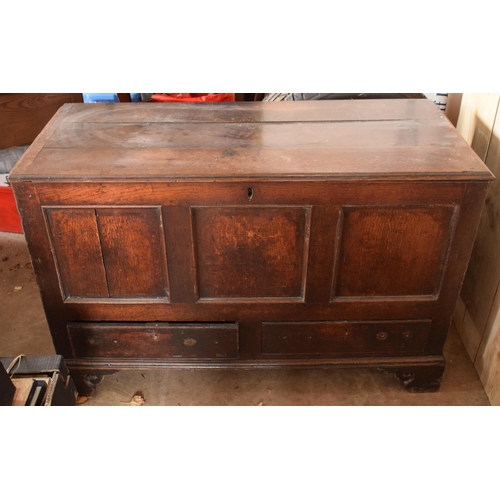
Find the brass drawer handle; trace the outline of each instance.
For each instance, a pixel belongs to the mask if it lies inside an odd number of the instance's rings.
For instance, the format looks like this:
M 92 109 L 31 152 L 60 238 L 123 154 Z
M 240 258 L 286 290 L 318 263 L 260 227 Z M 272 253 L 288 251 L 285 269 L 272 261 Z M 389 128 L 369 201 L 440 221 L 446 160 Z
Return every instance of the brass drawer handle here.
M 194 346 L 198 343 L 197 342 L 196 339 L 192 338 L 185 338 L 183 342 L 184 345 L 189 347 Z
M 378 332 L 376 336 L 377 340 L 381 341 L 385 341 L 388 337 L 388 334 L 385 332 Z

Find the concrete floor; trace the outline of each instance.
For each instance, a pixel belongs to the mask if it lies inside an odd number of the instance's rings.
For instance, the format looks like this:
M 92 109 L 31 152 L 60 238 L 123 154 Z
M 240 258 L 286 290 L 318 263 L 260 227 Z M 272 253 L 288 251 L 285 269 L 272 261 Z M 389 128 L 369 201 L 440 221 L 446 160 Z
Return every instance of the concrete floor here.
M 82 405 L 87 406 L 103 406 L 130 405 L 134 395 L 139 393 L 144 397 L 145 405 L 330 405 L 403 405 L 407 406 L 436 405 L 490 405 L 473 366 L 456 331 L 452 326 L 445 348 L 447 365 L 440 390 L 436 393 L 414 394 L 407 393 L 395 377 L 373 369 L 289 370 L 198 370 L 124 371 L 105 377 L 92 396 Z M 0 357 L 13 356 L 22 353 L 28 355 L 40 355 L 53 354 L 54 350 L 31 265 L 24 236 L 16 234 L 0 232 Z

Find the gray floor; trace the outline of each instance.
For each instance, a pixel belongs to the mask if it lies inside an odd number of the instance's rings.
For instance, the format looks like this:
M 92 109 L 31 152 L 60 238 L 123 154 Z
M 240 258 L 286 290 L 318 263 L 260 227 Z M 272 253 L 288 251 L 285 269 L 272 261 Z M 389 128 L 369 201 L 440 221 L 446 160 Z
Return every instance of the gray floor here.
M 456 330 L 452 327 L 445 348 L 447 366 L 440 391 L 435 393 L 419 394 L 408 394 L 395 377 L 372 369 L 298 370 L 200 370 L 124 371 L 106 377 L 83 406 L 128 405 L 138 392 L 144 397 L 145 405 L 378 405 L 490 405 L 474 368 L 467 355 Z M 0 232 L 0 356 L 13 356 L 18 354 L 39 355 L 54 353 L 38 290 L 23 235 Z

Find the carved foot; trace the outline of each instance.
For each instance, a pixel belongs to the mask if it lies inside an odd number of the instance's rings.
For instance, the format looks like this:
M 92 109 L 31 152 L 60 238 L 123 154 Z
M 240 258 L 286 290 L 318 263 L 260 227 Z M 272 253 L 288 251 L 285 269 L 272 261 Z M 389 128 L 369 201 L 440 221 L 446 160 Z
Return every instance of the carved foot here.
M 412 393 L 425 392 L 434 392 L 439 390 L 445 366 L 443 365 L 425 366 L 420 366 L 416 365 L 404 367 L 397 367 L 381 368 L 382 371 L 393 374 L 400 380 L 408 391 Z
M 102 381 L 103 375 L 98 375 L 91 373 L 85 373 L 77 371 L 70 371 L 74 381 L 79 395 L 84 396 L 88 396 L 92 394 L 96 388 L 98 384 Z

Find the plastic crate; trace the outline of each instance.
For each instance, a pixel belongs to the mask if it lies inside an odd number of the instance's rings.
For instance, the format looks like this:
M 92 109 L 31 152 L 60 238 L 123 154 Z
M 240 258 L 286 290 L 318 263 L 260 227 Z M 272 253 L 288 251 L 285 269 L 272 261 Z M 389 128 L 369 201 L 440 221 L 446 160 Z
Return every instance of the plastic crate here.
M 235 102 L 235 93 L 158 93 L 152 95 L 151 100 L 158 102 Z
M 115 102 L 119 102 L 118 94 L 108 93 L 82 93 L 83 97 L 84 103 L 98 103 Z
M 0 232 L 24 233 L 22 227 L 13 192 L 11 186 L 4 186 L 0 185 Z
M 84 103 L 100 103 L 115 102 L 119 102 L 118 93 L 82 93 L 83 97 Z M 130 93 L 130 97 L 132 102 L 136 102 L 141 101 L 141 93 Z

